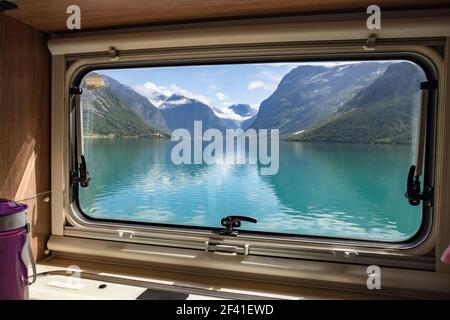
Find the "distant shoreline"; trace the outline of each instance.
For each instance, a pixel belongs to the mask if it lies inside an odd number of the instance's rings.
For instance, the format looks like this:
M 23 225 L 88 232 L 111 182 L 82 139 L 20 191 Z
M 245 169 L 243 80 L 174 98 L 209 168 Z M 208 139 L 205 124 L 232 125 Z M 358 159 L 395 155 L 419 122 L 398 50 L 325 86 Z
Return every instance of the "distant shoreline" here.
M 301 143 L 305 143 L 326 144 L 349 144 L 358 145 L 356 144 L 365 145 L 401 145 L 403 146 L 414 145 L 413 141 L 409 143 L 405 142 L 404 143 L 400 142 L 382 142 L 384 141 L 376 142 L 371 142 L 353 141 L 355 142 L 349 141 L 341 141 L 325 140 L 317 141 L 294 139 L 287 138 L 285 139 L 281 139 L 284 141 Z
M 168 135 L 158 134 L 151 135 L 137 136 L 117 136 L 113 134 L 111 135 L 83 135 L 83 138 L 90 139 L 136 139 L 145 138 L 162 139 L 166 139 L 170 137 Z
M 404 143 L 382 142 L 361 142 L 357 141 L 353 142 L 345 141 L 306 141 L 285 138 L 279 140 L 281 141 L 298 143 L 315 144 L 339 144 L 346 145 L 344 144 L 353 145 L 388 145 L 409 146 L 414 144 L 412 143 Z M 104 135 L 88 135 L 82 137 L 88 139 L 170 139 L 170 135 L 154 134 L 156 135 L 134 136 L 126 136 Z

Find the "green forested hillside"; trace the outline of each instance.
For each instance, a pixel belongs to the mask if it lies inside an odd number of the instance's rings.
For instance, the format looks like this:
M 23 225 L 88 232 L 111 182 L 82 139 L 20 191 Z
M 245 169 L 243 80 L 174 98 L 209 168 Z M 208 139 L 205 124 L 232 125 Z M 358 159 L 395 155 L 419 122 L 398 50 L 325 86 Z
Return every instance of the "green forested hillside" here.
M 257 115 L 250 127 L 256 129 L 279 129 L 283 137 L 313 126 L 319 122 L 330 118 L 344 104 L 369 85 L 386 69 L 389 63 L 385 62 L 375 62 L 373 63 L 363 63 L 340 65 L 332 67 L 313 65 L 301 65 L 295 68 L 283 77 L 274 93 L 262 102 Z
M 425 80 L 423 73 L 417 66 L 407 62 L 391 64 L 383 75 L 345 104 L 335 115 L 316 125 L 290 137 L 289 140 L 319 142 L 379 143 L 389 143 L 402 144 L 411 143 L 417 121 L 417 115 L 419 102 L 418 95 L 420 82 Z
M 160 135 L 161 131 L 152 128 L 145 123 L 109 86 L 91 91 L 85 88 L 82 97 L 83 123 L 83 131 L 85 136 L 102 136 L 131 137 L 135 136 L 146 137 Z
M 162 116 L 158 108 L 151 103 L 148 99 L 138 93 L 130 87 L 123 84 L 112 78 L 105 75 L 101 75 L 105 82 L 105 83 L 115 95 L 123 100 L 128 107 L 132 110 L 149 126 L 156 129 L 164 132 L 168 132 L 168 129 Z

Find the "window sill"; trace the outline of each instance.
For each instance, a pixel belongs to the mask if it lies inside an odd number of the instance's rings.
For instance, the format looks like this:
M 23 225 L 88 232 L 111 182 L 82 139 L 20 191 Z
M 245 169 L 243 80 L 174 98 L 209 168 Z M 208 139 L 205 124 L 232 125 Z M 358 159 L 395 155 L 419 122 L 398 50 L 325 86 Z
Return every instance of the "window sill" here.
M 52 251 L 54 256 L 100 261 L 104 263 L 113 263 L 128 267 L 137 266 L 183 273 L 191 276 L 214 277 L 241 279 L 275 285 L 317 288 L 328 290 L 336 290 L 359 293 L 360 294 L 418 298 L 450 298 L 450 274 L 439 273 L 435 272 L 383 267 L 381 271 L 381 290 L 368 290 L 366 285 L 367 277 L 367 265 L 361 265 L 346 263 L 337 263 L 245 255 L 230 256 L 197 250 L 183 249 L 128 243 L 57 236 L 52 236 L 47 247 Z
M 249 279 L 237 279 L 214 276 L 199 275 L 155 269 L 147 267 L 127 266 L 111 263 L 65 258 L 51 257 L 40 262 L 37 267 L 39 273 L 62 275 L 70 275 L 75 266 L 80 269 L 81 279 L 85 278 L 104 283 L 112 283 L 116 285 L 127 287 L 127 292 L 121 292 L 119 297 L 110 294 L 109 299 L 132 299 L 136 292 L 140 292 L 142 287 L 169 290 L 177 288 L 186 288 L 190 295 L 189 299 L 199 300 L 208 299 L 275 299 L 302 300 L 320 300 L 324 299 L 351 300 L 393 299 L 398 298 L 388 295 L 352 292 L 341 290 L 332 290 L 292 285 L 266 283 L 253 281 Z M 51 299 L 59 292 L 58 299 L 74 299 L 73 289 L 68 297 L 64 296 L 64 289 L 38 286 L 30 288 L 30 298 L 40 300 Z M 100 296 L 90 294 L 86 299 L 100 299 Z M 84 299 L 83 292 L 79 292 L 77 299 Z

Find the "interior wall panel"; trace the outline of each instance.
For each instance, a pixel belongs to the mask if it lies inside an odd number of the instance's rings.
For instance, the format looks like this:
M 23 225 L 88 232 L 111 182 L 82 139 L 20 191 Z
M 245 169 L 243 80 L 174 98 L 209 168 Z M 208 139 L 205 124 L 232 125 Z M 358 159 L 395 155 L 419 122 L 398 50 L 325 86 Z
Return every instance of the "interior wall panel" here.
M 49 196 L 50 184 L 50 57 L 47 47 L 47 36 L 43 33 L 10 17 L 0 14 L 0 197 L 12 199 L 25 203 L 29 206 L 28 217 L 31 227 L 32 248 L 35 255 L 39 258 L 43 257 L 50 231 L 50 203 L 43 200 Z

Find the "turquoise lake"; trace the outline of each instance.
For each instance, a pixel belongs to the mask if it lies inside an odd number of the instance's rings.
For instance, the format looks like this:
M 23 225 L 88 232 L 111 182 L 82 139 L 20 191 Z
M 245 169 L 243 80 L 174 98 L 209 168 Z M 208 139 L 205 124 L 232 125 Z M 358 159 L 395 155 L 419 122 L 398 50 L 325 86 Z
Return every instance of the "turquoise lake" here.
M 407 172 L 413 160 L 413 147 L 408 145 L 365 145 L 305 143 L 281 141 L 279 172 L 272 176 L 262 176 L 257 165 L 174 165 L 171 160 L 171 150 L 175 143 L 164 139 L 84 139 L 84 151 L 92 180 L 88 188 L 80 188 L 80 203 L 82 210 L 89 216 L 94 218 L 209 227 L 220 227 L 221 218 L 230 215 L 245 215 L 257 218 L 258 224 L 243 223 L 241 229 L 291 234 L 387 241 L 391 242 L 407 240 L 419 230 L 422 217 L 421 207 L 411 207 L 404 197 Z

